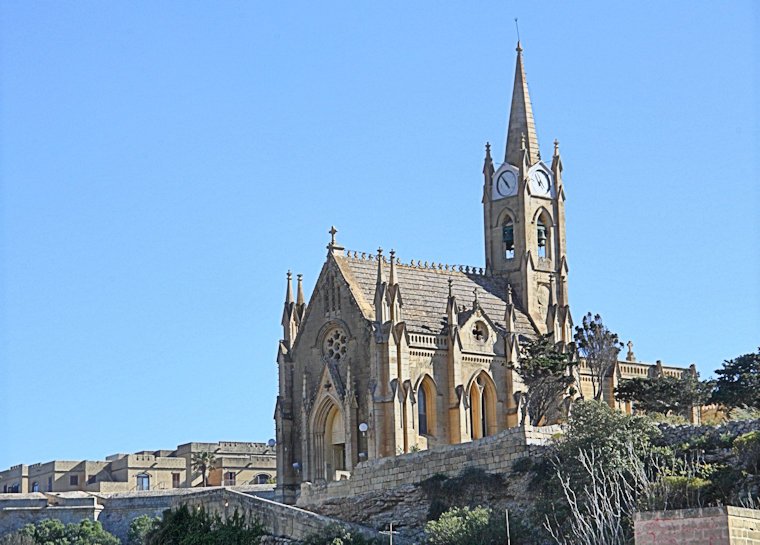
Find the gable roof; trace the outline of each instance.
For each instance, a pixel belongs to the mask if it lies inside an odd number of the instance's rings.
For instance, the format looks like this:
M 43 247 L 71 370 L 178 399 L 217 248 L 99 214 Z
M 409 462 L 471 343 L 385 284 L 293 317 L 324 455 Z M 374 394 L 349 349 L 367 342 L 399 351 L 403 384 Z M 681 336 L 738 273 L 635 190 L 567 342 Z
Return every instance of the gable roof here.
M 395 266 L 396 278 L 403 297 L 403 320 L 410 332 L 433 334 L 443 334 L 446 329 L 446 314 L 448 298 L 448 279 L 452 280 L 452 293 L 456 297 L 458 305 L 471 309 L 475 297 L 474 291 L 477 287 L 479 306 L 502 332 L 506 331 L 504 319 L 506 308 L 506 284 L 503 279 L 481 274 L 397 264 Z M 366 319 L 375 321 L 374 297 L 377 283 L 377 261 L 375 255 L 364 258 L 335 254 L 332 254 Z M 530 320 L 524 312 L 516 308 L 516 330 L 519 334 L 535 336 L 536 332 Z M 389 265 L 386 261 L 383 265 L 384 275 L 388 275 Z

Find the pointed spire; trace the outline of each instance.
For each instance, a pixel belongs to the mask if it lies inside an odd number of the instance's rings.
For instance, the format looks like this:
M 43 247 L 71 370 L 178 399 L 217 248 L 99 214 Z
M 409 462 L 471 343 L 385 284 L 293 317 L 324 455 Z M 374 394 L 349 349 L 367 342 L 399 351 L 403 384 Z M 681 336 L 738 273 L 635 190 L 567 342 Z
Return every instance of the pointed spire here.
M 522 159 L 522 153 L 520 152 L 521 134 L 525 133 L 525 145 L 528 155 L 530 167 L 539 160 L 538 144 L 531 102 L 522 57 L 522 48 L 518 40 L 517 49 L 517 56 L 513 92 L 510 112 L 505 155 L 505 161 L 515 166 L 520 166 Z
M 491 155 L 491 147 L 490 142 L 487 142 L 485 147 L 486 153 L 484 161 L 483 174 L 489 178 L 494 172 L 494 168 L 493 161 Z
M 396 284 L 395 263 L 395 250 L 391 249 L 390 254 L 390 266 L 389 281 L 389 285 L 392 286 Z
M 304 296 L 302 282 L 302 274 L 297 274 L 297 298 L 296 303 L 300 306 L 304 305 L 305 301 Z
M 288 270 L 287 275 L 287 279 L 286 298 L 285 302 L 286 306 L 293 303 L 292 277 L 292 274 L 290 270 Z

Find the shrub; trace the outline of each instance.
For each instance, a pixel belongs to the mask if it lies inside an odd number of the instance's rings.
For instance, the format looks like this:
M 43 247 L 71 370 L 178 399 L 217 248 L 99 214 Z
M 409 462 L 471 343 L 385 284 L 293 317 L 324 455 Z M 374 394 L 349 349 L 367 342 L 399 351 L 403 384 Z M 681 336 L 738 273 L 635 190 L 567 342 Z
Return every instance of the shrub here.
M 266 534 L 258 520 L 247 520 L 244 515 L 240 515 L 236 509 L 231 517 L 224 520 L 217 514 L 208 514 L 203 508 L 196 510 L 191 509 L 184 505 L 173 511 L 168 510 L 164 512 L 163 519 L 148 532 L 144 539 L 145 545 L 259 545 L 262 536 Z
M 5 536 L 0 537 L 0 545 L 36 545 L 36 541 L 30 536 L 24 534 L 20 532 L 14 532 L 14 533 L 3 535 Z
M 346 528 L 338 524 L 331 524 L 320 531 L 308 535 L 303 542 L 303 545 L 377 545 L 378 541 L 374 539 L 369 539 L 357 533 L 352 533 Z
M 426 542 L 430 545 L 500 545 L 506 541 L 506 534 L 504 524 L 500 516 L 496 516 L 491 510 L 485 507 L 479 506 L 472 509 L 466 507 L 462 508 L 454 507 L 443 513 L 437 521 L 431 521 L 426 524 L 425 531 L 427 538 Z
M 528 456 L 517 459 L 514 463 L 513 461 L 512 470 L 517 473 L 526 473 L 531 470 L 534 464 L 533 460 Z
M 756 474 L 760 473 L 760 431 L 752 431 L 736 438 L 733 443 L 734 449 L 738 456 L 745 470 L 752 474 Z

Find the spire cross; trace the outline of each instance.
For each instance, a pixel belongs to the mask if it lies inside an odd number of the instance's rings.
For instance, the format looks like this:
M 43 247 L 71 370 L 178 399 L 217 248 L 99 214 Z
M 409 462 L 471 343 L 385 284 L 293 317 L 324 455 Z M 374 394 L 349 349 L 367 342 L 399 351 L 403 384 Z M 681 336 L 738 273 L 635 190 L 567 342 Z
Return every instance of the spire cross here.
M 331 229 L 328 231 L 331 236 L 331 245 L 335 246 L 334 245 L 336 244 L 336 240 L 335 236 L 338 231 L 334 226 L 331 226 Z
M 518 40 L 517 51 L 522 51 L 522 49 L 520 45 L 520 36 L 519 31 L 518 18 L 516 17 L 515 16 L 514 21 L 515 23 L 517 36 Z

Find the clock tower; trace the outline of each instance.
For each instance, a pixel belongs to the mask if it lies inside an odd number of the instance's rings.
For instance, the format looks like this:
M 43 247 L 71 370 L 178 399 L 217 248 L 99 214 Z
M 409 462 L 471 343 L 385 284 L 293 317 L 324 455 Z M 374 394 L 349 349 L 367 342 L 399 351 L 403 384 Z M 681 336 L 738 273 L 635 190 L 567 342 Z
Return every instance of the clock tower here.
M 569 342 L 572 337 L 572 322 L 569 311 L 567 289 L 568 266 L 566 256 L 564 193 L 559 145 L 555 139 L 551 164 L 546 164 L 541 158 L 523 61 L 521 45 L 518 41 L 516 66 L 504 161 L 495 164 L 491 156 L 490 145 L 486 143 L 483 198 L 486 266 L 489 273 L 504 278 L 511 286 L 517 303 L 542 333 L 553 334 L 557 342 Z

